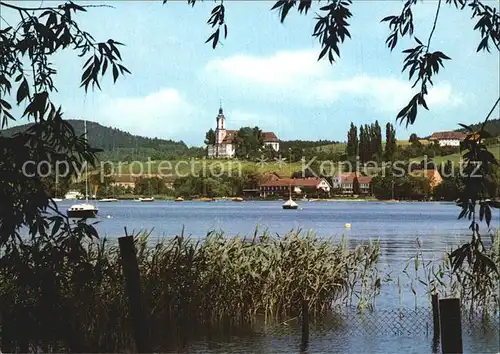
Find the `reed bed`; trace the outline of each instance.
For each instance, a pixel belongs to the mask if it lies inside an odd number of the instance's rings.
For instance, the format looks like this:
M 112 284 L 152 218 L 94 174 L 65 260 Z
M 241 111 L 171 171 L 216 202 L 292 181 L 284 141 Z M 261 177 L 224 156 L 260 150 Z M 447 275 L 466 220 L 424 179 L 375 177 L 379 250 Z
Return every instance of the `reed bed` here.
M 144 306 L 150 327 L 151 344 L 155 351 L 175 350 L 190 338 L 243 329 L 274 325 L 296 319 L 300 315 L 302 299 L 309 300 L 310 315 L 320 317 L 347 307 L 360 309 L 373 308 L 381 286 L 395 281 L 378 270 L 379 242 L 368 242 L 351 248 L 345 240 L 320 239 L 312 233 L 298 230 L 281 236 L 255 232 L 253 237 L 226 237 L 223 233 L 211 232 L 201 241 L 183 235 L 151 243 L 147 233 L 136 235 L 135 240 L 141 277 Z M 120 254 L 116 241 L 103 240 L 90 242 L 85 238 L 52 235 L 4 252 L 0 258 L 0 348 L 5 352 L 38 350 L 44 352 L 112 352 L 134 350 L 134 338 L 124 285 Z M 440 297 L 455 296 L 461 299 L 465 311 L 487 315 L 498 313 L 499 274 L 475 275 L 467 269 L 452 273 L 448 257 L 426 260 L 417 240 L 417 250 L 397 281 L 398 285 L 407 281 L 416 300 L 423 285 L 427 295 L 438 292 Z M 500 260 L 500 232 L 493 235 L 489 252 L 491 259 L 498 264 Z
M 264 232 L 250 238 L 238 237 L 226 238 L 223 233 L 210 233 L 201 241 L 182 236 L 163 240 L 154 245 L 148 244 L 148 234 L 136 236 L 136 245 L 145 306 L 151 329 L 151 341 L 153 348 L 163 351 L 183 336 L 189 336 L 190 332 L 222 326 L 266 325 L 299 316 L 303 298 L 309 300 L 311 316 L 326 314 L 334 308 L 347 305 L 364 307 L 372 303 L 380 285 L 376 268 L 379 252 L 378 243 L 372 242 L 349 249 L 345 241 L 335 242 L 330 239 L 319 239 L 314 234 L 297 231 L 281 236 L 272 236 Z M 87 243 L 66 238 L 57 238 L 50 241 L 38 241 L 23 247 L 13 256 L 4 259 L 8 264 L 0 269 L 1 333 L 3 349 L 26 351 L 31 347 L 44 351 L 115 352 L 133 348 L 133 336 L 127 305 L 118 246 L 106 240 Z
M 500 309 L 500 273 L 492 270 L 486 271 L 476 271 L 466 263 L 454 272 L 450 260 L 450 251 L 444 253 L 442 257 L 435 259 L 426 259 L 421 248 L 421 242 L 417 238 L 415 255 L 411 257 L 402 272 L 404 278 L 409 281 L 409 286 L 415 297 L 416 302 L 418 285 L 423 285 L 430 303 L 432 294 L 437 294 L 442 298 L 451 297 L 460 299 L 462 307 L 463 314 L 473 317 L 479 315 L 485 317 L 493 315 L 497 316 Z M 486 254 L 499 269 L 500 267 L 500 230 L 496 230 L 489 235 L 490 239 Z M 398 277 L 398 285 L 400 280 Z

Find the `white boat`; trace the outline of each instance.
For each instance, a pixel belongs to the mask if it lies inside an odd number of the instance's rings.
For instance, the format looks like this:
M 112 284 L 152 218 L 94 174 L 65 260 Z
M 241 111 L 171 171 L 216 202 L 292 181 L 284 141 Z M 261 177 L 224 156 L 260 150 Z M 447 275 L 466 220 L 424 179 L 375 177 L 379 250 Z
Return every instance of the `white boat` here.
M 138 201 L 143 202 L 154 202 L 154 197 L 150 197 L 146 198 L 139 198 Z
M 75 204 L 68 208 L 67 212 L 67 216 L 70 218 L 94 218 L 97 216 L 98 212 L 98 208 L 95 206 L 89 203 L 83 203 L 79 204 Z
M 292 196 L 292 192 L 291 183 L 290 181 L 289 188 L 289 198 L 282 206 L 282 208 L 287 210 L 294 209 L 292 210 L 298 209 L 298 204 L 293 201 Z M 291 174 L 291 151 L 290 153 L 289 165 L 290 167 L 290 176 Z
M 69 191 L 69 192 L 65 194 L 64 199 L 69 200 L 76 200 L 82 198 L 83 196 L 80 192 L 76 191 Z
M 118 202 L 118 199 L 114 198 L 102 198 L 104 199 L 100 199 L 99 202 Z
M 60 202 L 64 200 L 60 198 L 59 198 L 53 198 L 51 199 L 55 202 Z
M 85 190 L 86 202 L 84 203 L 75 204 L 68 208 L 67 213 L 68 218 L 95 218 L 98 213 L 98 208 L 94 205 L 89 203 L 88 198 L 89 193 L 88 186 L 88 178 L 87 163 L 85 163 L 85 173 L 86 171 L 85 180 Z M 86 121 L 84 121 L 85 139 L 87 136 Z
M 298 205 L 299 204 L 295 203 L 291 198 L 285 202 L 282 206 L 283 209 L 298 209 Z

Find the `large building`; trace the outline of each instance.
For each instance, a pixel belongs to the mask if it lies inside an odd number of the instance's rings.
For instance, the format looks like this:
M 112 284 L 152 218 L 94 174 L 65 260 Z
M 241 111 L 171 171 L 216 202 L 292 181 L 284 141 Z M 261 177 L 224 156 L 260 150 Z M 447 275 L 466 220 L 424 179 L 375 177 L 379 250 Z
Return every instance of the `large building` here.
M 466 134 L 460 132 L 452 131 L 445 131 L 443 132 L 437 132 L 433 133 L 431 137 L 428 139 L 431 141 L 435 141 L 441 146 L 460 146 L 460 142 L 464 140 L 466 136 Z
M 342 173 L 332 178 L 332 182 L 333 188 L 342 194 L 354 194 L 354 186 L 356 179 L 358 184 L 360 194 L 371 194 L 371 186 L 372 178 L 369 176 L 364 176 L 357 172 L 353 172 L 349 173 Z
M 207 145 L 208 157 L 211 158 L 232 158 L 235 154 L 235 145 L 234 140 L 238 130 L 226 130 L 226 120 L 221 106 L 216 119 L 217 124 L 215 132 L 215 145 Z M 274 132 L 264 132 L 262 133 L 264 144 L 272 147 L 275 151 L 279 151 L 279 141 Z
M 330 185 L 325 178 L 320 178 L 310 177 L 308 178 L 270 178 L 260 184 L 260 196 L 264 198 L 273 195 L 287 196 L 291 192 L 296 195 L 300 195 L 304 197 L 308 195 L 316 195 L 319 193 L 329 194 L 331 189 Z
M 434 169 L 426 169 L 424 170 L 413 170 L 410 174 L 415 177 L 426 177 L 429 182 L 431 189 L 434 189 L 443 182 L 443 179 L 441 175 L 438 170 Z

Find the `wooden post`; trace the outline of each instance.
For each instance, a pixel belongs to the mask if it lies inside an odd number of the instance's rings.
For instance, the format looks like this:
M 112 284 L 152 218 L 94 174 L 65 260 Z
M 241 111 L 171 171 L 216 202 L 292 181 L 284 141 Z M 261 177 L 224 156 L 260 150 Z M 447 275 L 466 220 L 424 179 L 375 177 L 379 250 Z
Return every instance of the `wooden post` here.
M 303 300 L 302 303 L 302 344 L 305 345 L 308 343 L 309 339 L 309 301 L 307 300 Z
M 452 298 L 448 299 L 439 299 L 439 307 L 441 339 L 441 343 L 442 353 L 463 353 L 462 338 L 461 317 L 460 300 L 457 298 Z
M 150 353 L 152 352 L 149 341 L 149 329 L 143 307 L 142 298 L 142 294 L 140 282 L 140 277 L 133 237 L 131 236 L 126 236 L 118 238 L 122 261 L 123 273 L 125 278 L 126 292 L 128 296 L 130 313 L 132 318 L 137 352 L 142 353 Z
M 437 293 L 436 293 L 432 295 L 432 303 L 433 323 L 433 337 L 435 338 L 439 338 L 440 332 L 440 323 L 439 315 L 440 317 L 439 310 L 439 298 Z

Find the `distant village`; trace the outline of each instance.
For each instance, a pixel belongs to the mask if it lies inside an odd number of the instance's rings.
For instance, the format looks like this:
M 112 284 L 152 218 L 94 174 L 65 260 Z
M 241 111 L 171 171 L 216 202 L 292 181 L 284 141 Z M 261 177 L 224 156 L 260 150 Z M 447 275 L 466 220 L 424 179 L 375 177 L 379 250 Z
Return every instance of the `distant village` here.
M 227 179 L 220 183 L 226 183 L 229 187 L 225 188 L 218 186 L 207 186 L 205 181 L 202 189 L 199 181 L 184 178 L 166 177 L 155 173 L 139 176 L 128 174 L 112 176 L 107 186 L 100 186 L 101 191 L 107 189 L 107 195 L 133 195 L 166 194 L 176 196 L 190 194 L 195 197 L 201 197 L 209 195 L 218 197 L 239 195 L 246 198 L 277 199 L 285 197 L 291 190 L 295 198 L 329 198 L 338 196 L 350 198 L 357 197 L 379 196 L 385 193 L 386 198 L 396 198 L 399 194 L 397 188 L 406 189 L 416 187 L 398 187 L 394 182 L 382 181 L 371 175 L 366 175 L 360 172 L 340 172 L 333 176 L 314 176 L 301 174 L 296 171 L 281 171 L 258 172 L 258 178 L 249 182 L 243 177 L 236 189 L 230 185 L 235 183 Z M 207 134 L 206 147 L 206 159 L 215 161 L 236 159 L 237 149 L 238 130 L 227 129 L 226 119 L 222 106 L 217 113 L 215 128 L 211 134 Z M 438 168 L 434 166 L 416 166 L 410 171 L 413 177 L 426 180 L 427 187 L 418 187 L 421 191 L 417 193 L 415 199 L 432 198 L 433 191 L 444 181 Z M 427 139 L 430 143 L 443 148 L 457 149 L 464 138 L 465 134 L 455 131 L 435 132 Z M 280 140 L 275 132 L 265 131 L 260 132 L 262 147 L 276 153 L 281 153 Z M 391 189 L 381 194 L 380 189 Z M 210 183 L 216 183 L 211 178 Z

